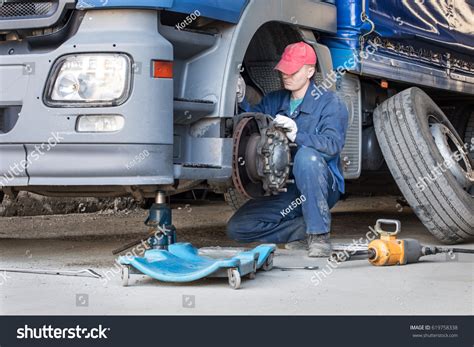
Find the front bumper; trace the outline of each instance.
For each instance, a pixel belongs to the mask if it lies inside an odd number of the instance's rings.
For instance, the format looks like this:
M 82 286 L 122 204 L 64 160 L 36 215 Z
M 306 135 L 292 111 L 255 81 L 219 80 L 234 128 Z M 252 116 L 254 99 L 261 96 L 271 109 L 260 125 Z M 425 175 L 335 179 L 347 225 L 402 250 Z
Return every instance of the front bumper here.
M 85 186 L 108 185 L 160 185 L 173 183 L 173 165 L 161 165 L 172 162 L 173 149 L 171 145 L 126 145 L 104 144 L 58 144 L 50 147 L 37 144 L 25 144 L 24 146 L 18 145 L 0 146 L 1 159 L 0 164 L 2 175 L 0 175 L 0 186 Z M 18 161 L 10 160 L 4 154 L 13 153 L 20 156 L 22 152 L 26 154 L 17 166 Z

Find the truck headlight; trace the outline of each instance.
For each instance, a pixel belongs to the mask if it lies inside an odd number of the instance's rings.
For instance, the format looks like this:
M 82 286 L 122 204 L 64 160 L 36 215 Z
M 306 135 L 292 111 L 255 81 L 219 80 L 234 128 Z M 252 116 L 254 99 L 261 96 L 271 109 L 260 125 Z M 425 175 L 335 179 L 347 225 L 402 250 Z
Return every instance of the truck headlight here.
M 131 63 L 130 59 L 127 55 L 114 53 L 108 54 L 104 53 L 102 54 L 81 54 L 64 56 L 56 62 L 48 79 L 48 84 L 45 90 L 45 95 L 44 100 L 46 105 L 51 106 L 73 107 L 116 106 L 122 104 L 129 97 L 131 78 Z
M 123 116 L 118 115 L 82 115 L 77 118 L 76 125 L 76 132 L 114 132 L 118 131 L 122 129 L 125 121 Z

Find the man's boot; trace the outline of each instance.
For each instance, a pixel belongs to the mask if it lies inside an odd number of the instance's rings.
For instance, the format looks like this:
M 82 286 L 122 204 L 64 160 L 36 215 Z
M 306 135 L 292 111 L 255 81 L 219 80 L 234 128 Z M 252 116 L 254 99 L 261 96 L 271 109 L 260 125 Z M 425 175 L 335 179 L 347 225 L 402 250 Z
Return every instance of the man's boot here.
M 330 233 L 323 234 L 309 234 L 308 239 L 308 257 L 329 257 L 331 253 L 332 249 L 330 238 Z

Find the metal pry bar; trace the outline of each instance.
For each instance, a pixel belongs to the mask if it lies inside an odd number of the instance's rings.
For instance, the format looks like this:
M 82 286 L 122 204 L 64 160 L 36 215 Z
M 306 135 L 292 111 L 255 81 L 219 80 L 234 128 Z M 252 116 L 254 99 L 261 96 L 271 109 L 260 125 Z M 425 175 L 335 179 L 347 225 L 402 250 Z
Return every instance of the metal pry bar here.
M 99 280 L 103 276 L 91 269 L 71 270 L 72 271 L 54 270 L 27 269 L 13 268 L 6 268 L 4 269 L 0 268 L 0 272 L 8 272 L 25 273 L 38 274 L 55 275 L 66 276 L 87 277 L 98 278 Z

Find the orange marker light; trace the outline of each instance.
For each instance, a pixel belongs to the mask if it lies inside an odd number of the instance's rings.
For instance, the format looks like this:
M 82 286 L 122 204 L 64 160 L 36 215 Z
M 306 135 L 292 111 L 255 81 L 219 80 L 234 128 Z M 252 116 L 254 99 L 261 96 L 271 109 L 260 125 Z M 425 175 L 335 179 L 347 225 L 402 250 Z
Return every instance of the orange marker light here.
M 388 82 L 386 80 L 382 80 L 380 84 L 381 88 L 386 89 L 388 88 Z
M 152 74 L 153 78 L 173 78 L 173 62 L 171 61 L 153 60 L 152 63 Z

